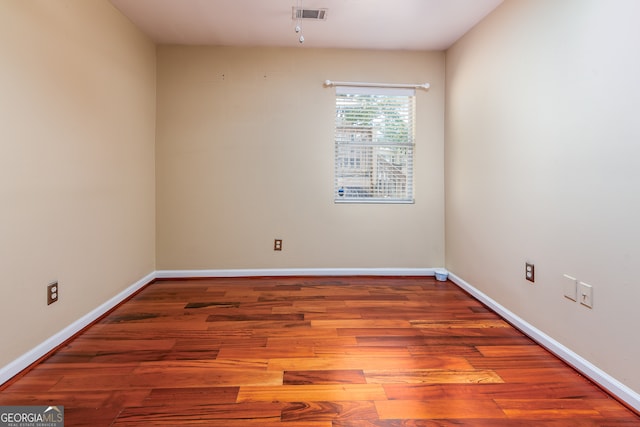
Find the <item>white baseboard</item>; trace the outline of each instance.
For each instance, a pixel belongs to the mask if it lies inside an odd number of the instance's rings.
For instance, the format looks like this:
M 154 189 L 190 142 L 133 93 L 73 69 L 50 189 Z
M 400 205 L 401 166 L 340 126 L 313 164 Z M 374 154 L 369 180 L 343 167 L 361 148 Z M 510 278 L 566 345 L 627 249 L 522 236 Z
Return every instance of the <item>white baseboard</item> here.
M 145 285 L 155 279 L 155 272 L 152 272 L 124 290 L 109 300 L 71 324 L 7 365 L 0 368 L 0 385 L 4 383 L 15 376 L 45 355 L 103 315 L 130 296 Z
M 343 275 L 347 276 L 362 275 L 389 276 L 434 276 L 434 269 L 426 268 L 350 268 L 324 269 L 237 269 L 215 270 L 164 270 L 152 272 L 92 311 L 5 366 L 0 367 L 0 385 L 6 382 L 90 324 L 123 301 L 145 285 L 155 279 L 170 278 L 228 277 L 277 276 L 336 276 Z
M 156 271 L 156 278 L 194 278 L 217 277 L 248 277 L 269 276 L 273 277 L 282 276 L 352 276 L 359 275 L 382 276 L 435 276 L 434 268 L 286 268 L 284 269 L 247 269 L 193 270 L 162 270 Z
M 147 284 L 155 279 L 172 278 L 239 277 L 274 276 L 342 276 L 368 275 L 375 276 L 435 276 L 435 268 L 364 268 L 310 269 L 302 268 L 300 269 L 238 269 L 216 270 L 161 270 L 152 272 L 92 311 L 21 356 L 0 369 L 0 384 L 4 383 L 77 333 Z M 449 272 L 449 279 L 454 283 L 493 310 L 528 336 L 637 411 L 640 412 L 640 395 L 602 370 L 519 317 L 456 275 Z
M 640 413 L 640 395 L 619 381 L 596 366 L 513 313 L 456 275 L 449 272 L 450 280 L 490 308 L 525 334 L 573 367 L 578 371 Z

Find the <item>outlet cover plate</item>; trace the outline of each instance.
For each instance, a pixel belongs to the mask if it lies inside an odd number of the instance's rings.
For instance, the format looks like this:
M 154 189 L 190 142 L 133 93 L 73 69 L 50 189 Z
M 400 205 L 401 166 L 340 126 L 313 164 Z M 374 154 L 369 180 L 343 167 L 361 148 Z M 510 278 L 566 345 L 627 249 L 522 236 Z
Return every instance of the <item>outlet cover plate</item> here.
M 58 281 L 50 283 L 47 287 L 47 305 L 50 305 L 56 302 L 57 302 L 59 294 L 59 286 Z
M 535 268 L 533 263 L 526 263 L 525 270 L 525 279 L 533 283 L 535 282 Z

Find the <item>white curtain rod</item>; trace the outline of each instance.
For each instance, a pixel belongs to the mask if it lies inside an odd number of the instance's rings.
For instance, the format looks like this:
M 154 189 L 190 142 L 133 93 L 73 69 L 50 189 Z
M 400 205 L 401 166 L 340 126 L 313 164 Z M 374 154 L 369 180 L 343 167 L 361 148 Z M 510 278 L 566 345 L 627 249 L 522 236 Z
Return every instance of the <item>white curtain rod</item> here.
M 397 84 L 379 83 L 357 82 L 340 82 L 336 81 L 326 80 L 325 79 L 324 86 L 329 87 L 340 86 L 363 87 L 395 88 L 401 88 L 422 89 L 427 90 L 431 87 L 429 83 L 419 84 Z

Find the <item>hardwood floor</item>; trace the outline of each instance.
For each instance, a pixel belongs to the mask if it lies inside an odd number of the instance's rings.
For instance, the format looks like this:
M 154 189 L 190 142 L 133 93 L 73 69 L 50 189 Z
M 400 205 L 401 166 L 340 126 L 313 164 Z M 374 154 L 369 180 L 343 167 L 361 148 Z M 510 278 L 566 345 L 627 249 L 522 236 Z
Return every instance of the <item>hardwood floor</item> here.
M 0 391 L 0 405 L 64 405 L 66 426 L 178 426 L 182 425 L 292 427 L 509 426 L 640 426 L 640 418 L 448 281 L 440 283 L 429 277 L 299 277 L 291 278 L 235 278 L 159 281 L 148 287 L 15 382 Z

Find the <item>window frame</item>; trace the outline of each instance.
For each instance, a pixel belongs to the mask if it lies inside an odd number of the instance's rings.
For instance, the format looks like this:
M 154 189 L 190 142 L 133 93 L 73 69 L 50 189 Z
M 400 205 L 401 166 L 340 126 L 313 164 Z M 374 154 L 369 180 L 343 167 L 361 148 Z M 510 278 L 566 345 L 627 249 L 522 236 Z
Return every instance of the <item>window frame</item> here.
M 334 176 L 333 193 L 334 203 L 360 203 L 411 204 L 415 203 L 414 171 L 415 153 L 415 123 L 416 91 L 412 88 L 396 88 L 336 86 L 334 138 Z M 371 120 L 370 124 L 363 124 L 353 120 L 351 124 L 347 118 L 347 112 L 353 113 L 360 119 L 361 115 L 364 121 Z M 368 185 L 350 186 L 343 185 L 350 179 L 354 181 L 368 181 Z M 351 169 L 360 168 L 350 176 L 345 172 L 348 168 L 345 163 L 350 163 Z M 393 111 L 395 122 L 386 119 L 389 111 Z M 355 107 L 350 109 L 345 105 L 351 99 Z M 387 110 L 397 104 L 400 106 L 395 111 Z M 368 102 L 376 107 L 362 107 Z M 364 161 L 368 162 L 364 167 L 360 167 Z M 356 109 L 360 103 L 360 110 Z

